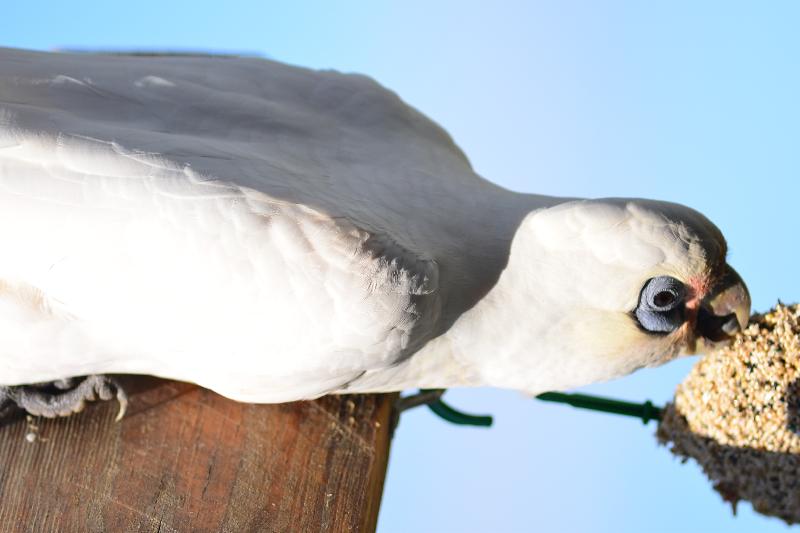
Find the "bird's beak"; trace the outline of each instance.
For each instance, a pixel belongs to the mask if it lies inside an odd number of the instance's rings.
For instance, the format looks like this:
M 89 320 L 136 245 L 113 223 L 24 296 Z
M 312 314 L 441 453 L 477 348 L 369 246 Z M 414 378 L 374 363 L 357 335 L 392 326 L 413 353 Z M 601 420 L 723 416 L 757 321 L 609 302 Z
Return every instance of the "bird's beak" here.
M 728 265 L 726 265 L 724 274 L 712 288 L 709 293 L 702 301 L 698 310 L 696 330 L 698 334 L 712 343 L 716 343 L 729 340 L 737 333 L 745 328 L 749 320 L 751 302 L 749 292 L 744 282 L 735 270 Z

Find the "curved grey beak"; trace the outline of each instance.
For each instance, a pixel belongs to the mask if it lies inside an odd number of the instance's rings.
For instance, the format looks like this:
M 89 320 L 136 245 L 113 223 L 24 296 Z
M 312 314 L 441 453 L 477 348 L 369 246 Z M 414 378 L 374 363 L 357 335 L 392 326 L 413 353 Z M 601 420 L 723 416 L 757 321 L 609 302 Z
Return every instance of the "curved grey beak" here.
M 749 292 L 743 280 L 732 267 L 726 265 L 724 274 L 702 302 L 697 316 L 697 330 L 700 335 L 713 342 L 727 341 L 737 333 L 745 328 L 749 320 L 751 301 Z

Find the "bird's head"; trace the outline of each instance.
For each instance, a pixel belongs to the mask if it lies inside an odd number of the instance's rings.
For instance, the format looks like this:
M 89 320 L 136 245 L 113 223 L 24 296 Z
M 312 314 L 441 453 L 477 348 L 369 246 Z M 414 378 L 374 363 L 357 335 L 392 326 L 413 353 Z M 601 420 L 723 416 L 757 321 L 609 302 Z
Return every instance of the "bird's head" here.
M 497 321 L 494 327 L 515 322 L 507 340 L 511 347 L 504 352 L 508 365 L 498 364 L 482 367 L 486 380 L 533 392 L 577 386 L 624 375 L 642 367 L 660 365 L 680 355 L 700 352 L 727 341 L 749 321 L 750 297 L 744 282 L 726 262 L 727 245 L 720 230 L 700 213 L 679 204 L 634 199 L 573 200 L 528 214 L 513 238 L 509 261 L 495 292 L 503 301 L 494 302 L 515 315 Z M 506 374 L 491 376 L 496 371 Z

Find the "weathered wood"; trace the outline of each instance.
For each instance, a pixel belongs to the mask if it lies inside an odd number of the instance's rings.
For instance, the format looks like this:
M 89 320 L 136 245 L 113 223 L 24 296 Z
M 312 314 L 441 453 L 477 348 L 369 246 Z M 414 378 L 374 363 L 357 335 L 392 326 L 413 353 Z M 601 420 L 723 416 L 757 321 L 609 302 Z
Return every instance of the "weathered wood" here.
M 290 531 L 374 531 L 389 449 L 389 419 L 393 395 L 365 395 L 322 398 L 316 401 L 277 405 L 240 404 L 193 385 L 142 377 L 127 377 L 124 383 L 131 396 L 127 416 L 120 422 L 113 422 L 117 407 L 114 402 L 92 405 L 84 412 L 66 419 L 18 419 L 0 428 L 0 531 Z

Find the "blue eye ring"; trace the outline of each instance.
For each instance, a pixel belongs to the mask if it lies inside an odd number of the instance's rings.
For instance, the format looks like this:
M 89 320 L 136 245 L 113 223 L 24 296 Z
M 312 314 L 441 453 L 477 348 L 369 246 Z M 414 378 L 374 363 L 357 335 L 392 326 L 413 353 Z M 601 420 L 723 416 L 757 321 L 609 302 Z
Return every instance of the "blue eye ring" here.
M 647 281 L 641 290 L 638 304 L 633 313 L 641 328 L 652 333 L 669 333 L 679 328 L 685 322 L 685 299 L 687 291 L 685 285 L 674 277 L 668 276 L 658 276 Z

